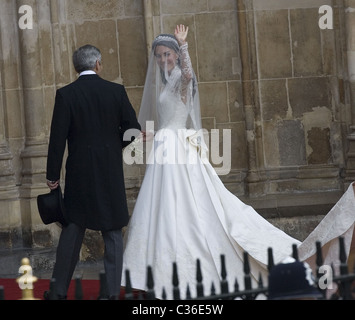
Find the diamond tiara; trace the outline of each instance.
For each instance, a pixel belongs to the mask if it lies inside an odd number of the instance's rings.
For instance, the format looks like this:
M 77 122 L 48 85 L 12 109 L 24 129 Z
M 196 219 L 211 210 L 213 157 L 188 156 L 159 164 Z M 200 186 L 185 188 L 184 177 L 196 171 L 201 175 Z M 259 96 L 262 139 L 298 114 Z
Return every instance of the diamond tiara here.
M 157 37 L 154 42 L 163 41 L 169 41 L 173 42 L 178 45 L 177 39 L 176 41 L 174 38 L 167 36 L 161 35 Z

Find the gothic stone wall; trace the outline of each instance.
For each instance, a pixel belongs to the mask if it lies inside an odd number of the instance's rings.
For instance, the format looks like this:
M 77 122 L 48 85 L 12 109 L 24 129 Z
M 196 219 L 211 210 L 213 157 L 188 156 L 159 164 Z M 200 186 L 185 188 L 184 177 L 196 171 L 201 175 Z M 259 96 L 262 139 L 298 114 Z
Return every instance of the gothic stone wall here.
M 8 250 L 22 247 L 41 248 L 54 248 L 57 242 L 59 229 L 56 225 L 45 226 L 41 223 L 36 206 L 36 196 L 47 191 L 45 183 L 45 170 L 48 136 L 56 89 L 76 79 L 76 75 L 71 63 L 71 55 L 78 46 L 90 43 L 100 48 L 103 54 L 104 71 L 102 75 L 105 79 L 124 84 L 134 107 L 138 113 L 145 77 L 149 45 L 155 35 L 161 32 L 173 32 L 176 24 L 183 23 L 189 26 L 189 45 L 192 62 L 198 78 L 204 129 L 220 129 L 220 154 L 223 150 L 221 129 L 231 129 L 231 171 L 221 178 L 229 190 L 254 207 L 268 219 L 301 240 L 338 199 L 344 190 L 348 128 L 351 123 L 351 107 L 346 69 L 344 8 L 341 1 L 319 0 L 300 1 L 282 0 L 153 0 L 149 1 L 133 0 L 1 0 L 0 5 L 0 116 L 0 249 Z M 132 211 L 144 172 L 142 165 L 125 165 L 128 201 Z M 82 260 L 93 259 L 102 253 L 102 246 L 96 246 L 99 236 L 95 233 L 89 233 L 82 251 Z M 319 26 L 319 7 L 325 4 L 333 7 L 334 29 L 321 30 Z M 19 21 L 23 15 L 18 9 L 25 4 L 32 9 L 33 24 L 31 29 L 20 28 Z

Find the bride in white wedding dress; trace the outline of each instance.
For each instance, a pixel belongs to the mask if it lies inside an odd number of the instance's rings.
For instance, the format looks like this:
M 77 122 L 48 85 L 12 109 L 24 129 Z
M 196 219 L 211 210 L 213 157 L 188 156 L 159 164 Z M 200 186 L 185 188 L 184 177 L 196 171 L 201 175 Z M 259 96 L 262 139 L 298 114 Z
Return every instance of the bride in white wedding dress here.
M 152 267 L 156 298 L 162 298 L 163 287 L 168 299 L 172 299 L 172 285 L 173 263 L 176 261 L 182 300 L 188 283 L 192 297 L 196 296 L 196 260 L 200 260 L 205 291 L 208 295 L 213 281 L 218 293 L 221 270 L 221 254 L 225 255 L 226 269 L 231 289 L 236 278 L 243 288 L 243 251 L 248 252 L 252 278 L 258 279 L 260 273 L 263 277 L 264 284 L 267 283 L 267 250 L 272 247 L 275 264 L 292 254 L 292 244 L 298 245 L 299 258 L 314 266 L 314 256 L 316 252 L 316 241 L 320 241 L 323 247 L 324 264 L 330 264 L 338 261 L 338 237 L 343 235 L 347 252 L 349 253 L 355 221 L 355 199 L 352 184 L 340 200 L 303 242 L 293 238 L 274 226 L 256 212 L 252 207 L 245 204 L 226 189 L 205 155 L 207 148 L 201 135 L 201 127 L 198 90 L 188 51 L 187 39 L 188 28 L 180 24 L 175 30 L 175 35 L 163 34 L 158 36 L 153 43 L 142 101 L 138 119 L 145 133 L 146 141 L 153 147 L 150 151 L 145 174 L 131 219 L 125 233 L 125 246 L 123 264 L 122 286 L 126 285 L 125 270 L 129 269 L 132 288 L 143 290 L 147 289 L 147 266 Z M 146 125 L 147 121 L 152 121 L 157 128 L 149 141 L 150 132 Z M 138 148 L 139 143 L 132 143 L 129 148 Z

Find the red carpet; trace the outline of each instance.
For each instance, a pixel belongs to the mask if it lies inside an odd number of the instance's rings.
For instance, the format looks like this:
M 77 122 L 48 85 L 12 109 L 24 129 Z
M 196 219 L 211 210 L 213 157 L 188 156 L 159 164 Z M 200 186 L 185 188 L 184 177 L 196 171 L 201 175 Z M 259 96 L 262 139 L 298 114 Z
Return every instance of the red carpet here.
M 19 286 L 15 279 L 0 279 L 0 286 L 4 286 L 4 296 L 5 300 L 18 300 L 22 298 L 22 291 Z M 100 290 L 100 280 L 82 280 L 81 282 L 83 294 L 83 300 L 97 300 Z M 50 280 L 46 279 L 39 279 L 32 285 L 34 286 L 33 293 L 34 298 L 38 299 L 43 300 L 43 292 L 49 289 Z M 69 288 L 68 295 L 68 300 L 75 300 L 75 280 L 72 280 Z

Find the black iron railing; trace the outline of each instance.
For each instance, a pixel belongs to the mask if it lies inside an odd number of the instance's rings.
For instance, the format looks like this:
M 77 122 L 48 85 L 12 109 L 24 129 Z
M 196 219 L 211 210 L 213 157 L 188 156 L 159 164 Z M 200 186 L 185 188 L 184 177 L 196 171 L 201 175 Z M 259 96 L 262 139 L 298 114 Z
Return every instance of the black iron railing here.
M 247 252 L 244 252 L 243 269 L 244 288 L 240 291 L 240 285 L 236 279 L 232 290 L 230 290 L 227 280 L 227 273 L 225 261 L 225 256 L 221 254 L 221 269 L 220 292 L 216 293 L 215 283 L 212 283 L 208 294 L 204 294 L 203 278 L 200 260 L 196 261 L 197 272 L 196 273 L 196 296 L 191 296 L 189 284 L 186 289 L 185 299 L 181 299 L 177 264 L 173 263 L 172 291 L 173 300 L 233 300 L 237 299 L 242 300 L 256 300 L 262 294 L 264 300 L 268 298 L 268 289 L 260 275 L 254 288 L 252 284 L 252 278 L 250 273 L 249 256 Z M 345 251 L 344 239 L 340 236 L 339 241 L 340 254 L 339 255 L 339 272 L 337 275 L 333 265 L 331 267 L 331 277 L 326 277 L 327 281 L 332 281 L 336 286 L 337 290 L 329 297 L 327 297 L 327 284 L 323 281 L 325 276 L 322 272 L 323 262 L 321 244 L 316 241 L 316 264 L 317 268 L 315 278 L 315 282 L 318 286 L 319 290 L 324 294 L 321 300 L 355 300 L 355 270 L 350 273 L 348 269 L 347 258 Z M 156 300 L 153 275 L 151 267 L 147 265 L 147 290 L 143 292 L 138 292 L 131 287 L 130 270 L 125 270 L 126 287 L 122 296 L 117 296 L 117 300 Z M 96 300 L 106 300 L 109 298 L 107 290 L 106 276 L 104 272 L 100 272 L 100 291 Z M 83 291 L 81 283 L 81 278 L 75 278 L 75 300 L 83 300 Z M 54 300 L 58 299 L 55 287 L 55 279 L 51 279 L 49 299 Z M 270 247 L 267 252 L 268 256 L 268 272 L 274 266 L 273 251 Z M 297 245 L 292 246 L 292 256 L 295 260 L 299 260 L 298 256 Z M 0 286 L 0 300 L 4 300 L 4 288 Z M 166 300 L 167 294 L 163 288 L 162 296 L 162 300 Z

